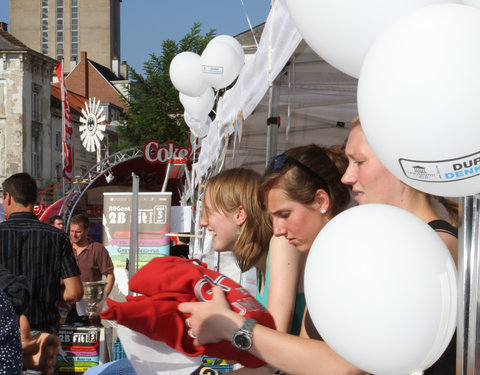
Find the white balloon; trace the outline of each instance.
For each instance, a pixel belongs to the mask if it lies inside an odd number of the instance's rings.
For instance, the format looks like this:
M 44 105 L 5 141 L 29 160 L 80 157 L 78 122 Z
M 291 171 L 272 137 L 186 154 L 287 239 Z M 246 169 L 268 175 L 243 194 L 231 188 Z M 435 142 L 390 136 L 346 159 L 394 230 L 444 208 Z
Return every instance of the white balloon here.
M 176 55 L 172 60 L 169 69 L 170 78 L 175 88 L 179 91 L 187 95 L 194 97 L 202 95 L 208 87 L 208 84 L 203 77 L 200 58 L 198 54 L 186 51 L 188 52 L 182 52 Z
M 179 96 L 180 101 L 184 107 L 186 112 L 188 112 L 190 116 L 197 120 L 204 121 L 213 108 L 215 100 L 214 90 L 209 86 L 202 95 L 198 97 L 193 97 L 180 93 Z
M 217 42 L 212 44 L 209 43 L 201 55 L 201 62 L 204 79 L 213 87 L 218 90 L 219 89 L 224 88 L 231 84 L 238 76 L 244 63 L 244 61 L 239 58 L 234 48 L 230 45 L 223 42 Z
M 358 83 L 358 109 L 366 137 L 375 154 L 391 172 L 403 181 L 415 188 L 431 194 L 454 197 L 480 193 L 480 106 L 478 102 L 480 94 L 480 10 L 463 5 L 445 4 L 422 8 L 411 14 L 394 25 L 381 36 L 372 47 L 365 60 Z
M 194 119 L 189 113 L 185 111 L 184 114 L 184 119 L 186 123 L 189 127 L 192 133 L 198 138 L 203 138 L 208 135 L 209 127 L 211 121 L 210 117 L 207 116 L 207 118 L 201 121 Z
M 376 204 L 366 204 L 349 209 L 333 218 L 322 230 L 316 238 L 308 255 L 305 272 L 305 293 L 308 308 L 315 326 L 324 340 L 332 349 L 346 360 L 364 371 L 372 374 L 393 375 L 421 373 L 438 359 L 452 338 L 456 325 L 456 266 L 446 246 L 434 230 L 419 218 L 405 210 L 392 206 Z
M 358 78 L 363 60 L 368 50 L 378 36 L 390 25 L 413 10 L 427 5 L 445 3 L 457 3 L 458 0 L 366 0 L 361 1 L 355 0 L 345 1 L 333 0 L 286 0 L 289 11 L 296 25 L 302 36 L 309 45 L 317 54 L 334 67 L 351 76 Z
M 463 3 L 470 6 L 478 8 L 480 8 L 480 0 L 463 0 Z
M 209 43 L 210 44 L 221 42 L 225 43 L 233 47 L 235 50 L 237 54 L 240 61 L 244 61 L 245 60 L 245 56 L 243 48 L 239 41 L 233 37 L 229 35 L 219 35 L 212 39 Z

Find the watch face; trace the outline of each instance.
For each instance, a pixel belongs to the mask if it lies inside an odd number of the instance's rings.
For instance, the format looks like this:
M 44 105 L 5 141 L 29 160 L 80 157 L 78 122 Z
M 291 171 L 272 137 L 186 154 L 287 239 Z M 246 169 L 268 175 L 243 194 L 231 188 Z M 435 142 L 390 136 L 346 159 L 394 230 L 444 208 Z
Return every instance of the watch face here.
M 234 337 L 234 342 L 236 347 L 240 349 L 246 350 L 246 349 L 250 348 L 251 344 L 251 339 L 248 335 L 244 334 L 239 334 Z

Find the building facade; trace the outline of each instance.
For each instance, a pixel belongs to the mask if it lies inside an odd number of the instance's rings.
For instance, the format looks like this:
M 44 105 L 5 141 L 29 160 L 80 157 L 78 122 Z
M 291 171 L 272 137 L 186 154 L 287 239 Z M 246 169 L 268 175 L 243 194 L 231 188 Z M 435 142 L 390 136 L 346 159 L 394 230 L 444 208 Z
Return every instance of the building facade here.
M 40 187 L 48 186 L 54 178 L 51 168 L 52 153 L 55 149 L 55 138 L 52 133 L 51 124 L 50 97 L 50 82 L 53 70 L 58 62 L 29 48 L 6 31 L 6 24 L 0 23 L 0 182 L 12 174 L 25 171 L 35 177 Z
M 65 73 L 69 73 L 80 59 L 80 51 L 87 51 L 91 59 L 106 67 L 113 69 L 120 59 L 120 0 L 40 0 L 36 1 L 28 0 L 10 0 L 10 32 L 30 48 L 57 60 L 65 59 Z

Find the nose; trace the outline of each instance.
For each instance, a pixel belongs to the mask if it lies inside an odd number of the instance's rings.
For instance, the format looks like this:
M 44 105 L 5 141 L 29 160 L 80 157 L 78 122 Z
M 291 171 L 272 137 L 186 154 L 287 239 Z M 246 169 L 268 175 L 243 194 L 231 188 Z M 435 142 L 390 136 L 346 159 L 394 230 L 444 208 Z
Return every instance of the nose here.
M 287 232 L 286 227 L 283 225 L 281 220 L 277 218 L 273 218 L 273 223 L 272 221 L 273 229 L 273 234 L 278 237 L 282 236 L 286 236 Z
M 208 225 L 208 219 L 207 219 L 205 214 L 202 213 L 201 219 L 200 222 L 200 226 L 203 227 L 207 227 Z
M 341 182 L 346 185 L 353 185 L 355 182 L 355 176 L 353 172 L 353 167 L 351 162 L 349 162 L 348 166 L 345 172 L 341 178 Z

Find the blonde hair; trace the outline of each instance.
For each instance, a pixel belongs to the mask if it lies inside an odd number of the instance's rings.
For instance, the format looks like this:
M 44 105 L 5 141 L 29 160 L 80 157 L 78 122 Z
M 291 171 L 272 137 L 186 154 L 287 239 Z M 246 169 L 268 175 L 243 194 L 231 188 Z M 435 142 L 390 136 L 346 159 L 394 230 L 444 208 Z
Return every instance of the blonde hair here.
M 449 223 L 456 227 L 458 226 L 458 216 L 459 212 L 457 203 L 442 196 L 438 196 L 426 193 L 424 193 L 430 200 L 433 199 L 437 200 L 441 204 L 442 204 L 446 211 L 447 211 Z M 358 115 L 352 119 L 351 125 L 351 129 L 358 126 L 362 126 Z
M 255 265 L 259 260 L 263 253 L 268 251 L 269 242 L 273 234 L 271 220 L 267 212 L 263 210 L 257 194 L 261 177 L 259 173 L 246 168 L 235 168 L 223 171 L 206 181 L 205 190 L 210 199 L 212 210 L 219 212 L 231 212 L 242 206 L 246 214 L 246 219 L 241 227 L 239 235 L 233 247 L 232 252 L 238 265 L 243 273 Z

